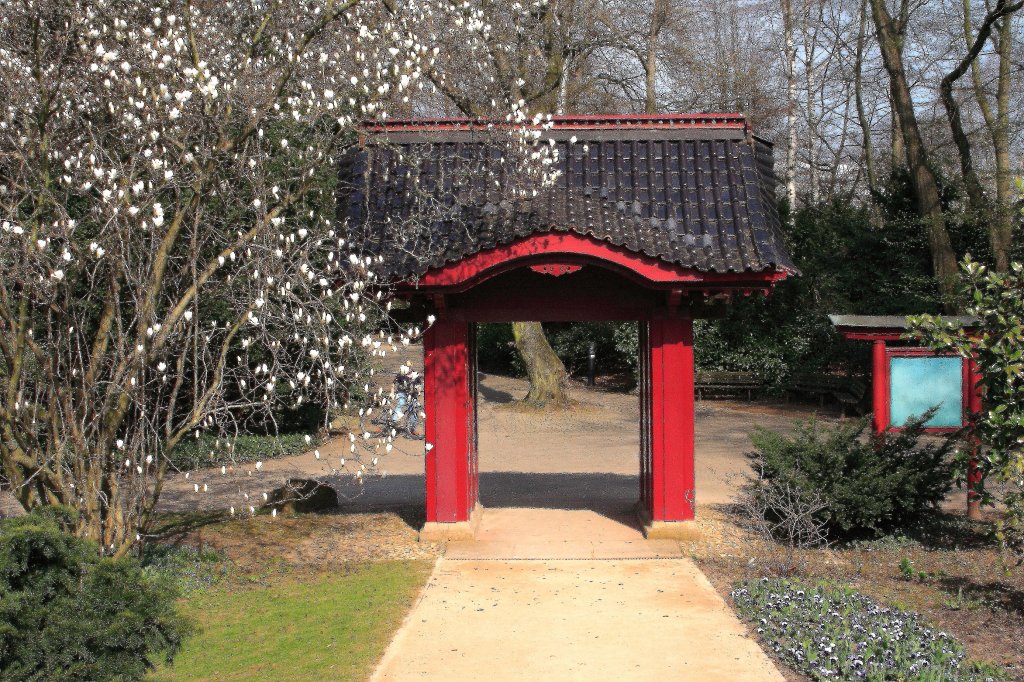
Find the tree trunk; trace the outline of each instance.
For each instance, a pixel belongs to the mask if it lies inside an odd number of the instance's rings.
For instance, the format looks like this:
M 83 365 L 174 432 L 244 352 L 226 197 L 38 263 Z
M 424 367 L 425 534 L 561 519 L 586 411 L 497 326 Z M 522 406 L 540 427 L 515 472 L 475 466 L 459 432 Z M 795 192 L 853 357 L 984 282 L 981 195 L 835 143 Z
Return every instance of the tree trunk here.
M 811 206 L 815 207 L 820 203 L 821 189 L 820 171 L 818 157 L 819 145 L 817 124 L 818 120 L 816 98 L 818 93 L 817 54 L 819 28 L 823 22 L 823 5 L 819 4 L 816 8 L 809 3 L 805 5 L 802 22 L 804 75 L 806 91 L 806 104 L 805 117 L 807 125 L 806 133 L 809 201 Z M 817 16 L 812 16 L 812 12 L 816 12 Z
M 547 340 L 540 322 L 513 322 L 513 333 L 516 348 L 526 367 L 529 377 L 530 385 L 528 394 L 523 402 L 533 406 L 564 406 L 568 404 L 568 399 L 564 385 L 567 373 L 562 362 L 554 352 Z
M 885 0 L 871 0 L 873 18 L 875 22 L 884 65 L 889 77 L 894 110 L 897 112 L 909 166 L 911 184 L 914 190 L 918 213 L 927 231 L 934 272 L 948 312 L 954 298 L 958 271 L 957 260 L 945 223 L 937 179 L 930 166 L 928 155 L 915 115 L 913 98 L 904 68 L 899 39 L 887 7 Z
M 1003 18 L 999 33 L 999 76 L 997 94 L 997 121 L 991 133 L 995 152 L 997 208 L 996 218 L 990 229 L 990 238 L 997 270 L 1004 272 L 1009 270 L 1014 224 L 1014 204 L 1016 197 L 1010 158 L 1010 127 L 1009 104 L 1014 35 L 1012 31 L 1013 13 Z
M 791 0 L 782 0 L 783 21 L 786 56 L 787 100 L 787 147 L 785 183 L 791 224 L 795 220 L 796 204 L 796 172 L 798 141 L 796 118 L 796 99 L 797 95 L 796 74 L 796 51 L 794 33 L 794 20 Z
M 941 99 L 946 111 L 954 141 L 958 151 L 963 178 L 973 214 L 984 220 L 988 211 L 988 202 L 980 179 L 975 169 L 971 142 L 964 128 L 961 109 L 953 90 L 956 81 L 970 70 L 974 73 L 977 94 L 978 77 L 977 59 L 990 37 L 995 23 L 1002 17 L 1004 30 L 1010 26 L 1010 14 L 1019 3 L 1007 6 L 1004 0 L 999 0 L 993 10 L 987 14 L 977 36 L 972 38 L 969 0 L 964 1 L 964 35 L 968 50 L 963 59 L 940 82 Z M 981 103 L 987 127 L 992 135 L 998 168 L 1000 146 L 1006 147 L 1000 144 L 1000 124 L 992 120 L 991 113 L 986 101 Z M 1005 94 L 1004 64 L 1007 78 L 1009 74 L 1008 63 L 1009 55 L 1004 55 L 1001 49 L 996 49 L 1000 56 L 1000 78 L 998 98 Z M 997 236 L 998 229 L 997 224 L 992 224 L 992 244 L 998 260 L 999 251 L 996 247 L 999 240 Z M 982 100 L 986 100 L 984 93 L 980 93 Z
M 891 168 L 893 172 L 909 166 L 907 158 L 903 131 L 898 108 L 890 88 L 891 111 L 890 115 L 891 121 Z M 901 63 L 904 54 L 905 34 L 909 18 L 909 0 L 901 0 L 897 18 L 892 23 L 898 52 Z
M 859 23 L 854 74 L 855 80 L 854 84 L 857 115 L 862 134 L 863 151 L 869 191 L 871 198 L 872 212 L 873 218 L 877 218 L 877 208 L 878 184 L 874 156 L 871 127 L 866 112 L 863 95 L 863 69 L 867 21 L 867 0 L 862 0 Z
M 1012 239 L 1014 194 L 1009 152 L 1009 94 L 1013 40 L 1012 27 L 1013 14 L 1021 8 L 1021 1 L 1007 4 L 1005 0 L 999 0 L 983 21 L 977 36 L 973 35 L 970 0 L 963 0 L 964 24 L 964 36 L 968 49 L 967 55 L 941 82 L 940 91 L 960 157 L 963 177 L 974 213 L 989 224 L 990 241 L 997 271 L 1009 270 L 1009 257 Z M 992 141 L 996 168 L 996 210 L 994 216 L 987 213 L 988 206 L 980 179 L 974 169 L 970 141 L 963 127 L 961 112 L 953 93 L 953 85 L 969 68 L 972 73 L 974 93 Z M 982 83 L 982 78 L 977 60 L 985 45 L 992 39 L 999 62 L 996 98 L 996 113 L 993 112 Z M 997 37 L 993 35 L 993 29 L 998 26 Z
M 668 0 L 654 0 L 651 16 L 644 63 L 645 79 L 645 101 L 644 112 L 650 114 L 657 113 L 657 58 L 658 36 L 667 19 L 668 5 Z

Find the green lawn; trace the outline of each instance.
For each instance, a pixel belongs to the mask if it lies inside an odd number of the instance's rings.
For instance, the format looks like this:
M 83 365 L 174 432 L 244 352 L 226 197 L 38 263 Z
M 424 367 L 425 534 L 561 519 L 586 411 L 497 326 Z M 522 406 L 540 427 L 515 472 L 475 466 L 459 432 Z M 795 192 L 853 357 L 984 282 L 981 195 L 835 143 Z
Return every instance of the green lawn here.
M 172 667 L 159 669 L 152 677 L 153 681 L 192 680 L 242 681 L 366 680 L 431 571 L 430 561 L 395 561 L 336 567 L 334 572 L 299 578 L 293 575 L 270 579 L 261 585 L 222 585 L 198 593 L 182 603 L 182 611 L 198 625 L 198 631 L 188 639 Z

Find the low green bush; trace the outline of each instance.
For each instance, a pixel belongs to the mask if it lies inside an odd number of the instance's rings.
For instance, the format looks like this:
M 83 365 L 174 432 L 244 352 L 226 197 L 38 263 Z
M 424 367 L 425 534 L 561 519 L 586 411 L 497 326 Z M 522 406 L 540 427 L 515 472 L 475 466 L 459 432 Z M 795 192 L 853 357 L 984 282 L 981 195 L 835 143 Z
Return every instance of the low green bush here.
M 197 438 L 188 437 L 180 442 L 169 454 L 172 465 L 179 470 L 187 470 L 204 467 L 251 462 L 304 453 L 320 442 L 314 439 L 306 442 L 306 434 L 298 433 L 290 433 L 277 436 L 269 435 L 240 435 L 230 439 L 220 438 L 210 435 L 204 434 Z
M 520 377 L 526 376 L 525 368 L 515 348 L 511 323 L 482 323 L 477 325 L 477 356 L 479 369 L 485 372 Z
M 97 543 L 70 535 L 65 530 L 73 519 L 71 512 L 40 508 L 23 517 L 0 522 L 0 680 L 47 681 L 141 680 L 160 658 L 170 661 L 179 649 L 188 624 L 175 612 L 176 589 L 172 581 L 148 575 L 134 559 L 102 558 Z
M 993 682 L 1007 679 L 1004 673 L 991 666 L 968 661 L 963 645 L 955 638 L 928 625 L 917 614 L 884 607 L 850 589 L 826 583 L 809 584 L 787 579 L 763 579 L 737 585 L 731 596 L 741 616 L 755 626 L 759 637 L 773 653 L 797 671 L 815 680 L 857 680 L 919 682 Z
M 556 354 L 562 361 L 571 376 L 582 378 L 587 376 L 590 346 L 594 343 L 596 354 L 596 374 L 603 375 L 621 372 L 635 373 L 638 357 L 637 326 L 635 322 L 573 322 L 569 323 L 544 323 L 546 337 Z M 525 367 L 515 348 L 511 323 L 486 323 L 477 325 L 477 349 L 479 366 L 482 371 L 513 376 L 525 376 Z
M 908 422 L 900 432 L 867 436 L 869 420 L 863 419 L 826 428 L 816 420 L 796 422 L 793 436 L 759 428 L 750 435 L 756 450 L 748 456 L 755 476 L 750 493 L 757 495 L 759 486 L 765 482 L 799 491 L 808 499 L 816 498 L 823 503 L 814 515 L 826 525 L 830 539 L 847 540 L 876 537 L 913 525 L 943 500 L 954 483 L 950 441 L 922 442 L 926 416 Z M 767 514 L 783 514 L 786 510 L 775 510 L 770 504 L 765 507 Z
M 621 372 L 634 372 L 638 358 L 638 353 L 628 347 L 623 347 L 620 340 L 632 330 L 637 329 L 637 323 L 603 322 L 545 323 L 545 330 L 555 352 L 562 360 L 571 376 L 582 378 L 587 377 L 590 347 L 593 343 L 595 350 L 595 367 L 597 375 L 603 375 Z

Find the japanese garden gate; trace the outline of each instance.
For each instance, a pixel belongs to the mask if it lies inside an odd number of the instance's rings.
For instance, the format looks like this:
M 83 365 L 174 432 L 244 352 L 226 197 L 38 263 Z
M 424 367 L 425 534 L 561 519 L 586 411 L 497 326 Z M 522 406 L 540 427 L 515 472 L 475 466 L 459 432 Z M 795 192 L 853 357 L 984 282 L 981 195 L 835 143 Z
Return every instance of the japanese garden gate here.
M 406 314 L 436 319 L 424 334 L 424 400 L 426 415 L 426 523 L 422 537 L 472 536 L 478 515 L 476 323 L 519 321 L 637 321 L 640 326 L 640 380 L 641 424 L 639 512 L 648 537 L 686 537 L 695 514 L 693 320 L 720 315 L 732 296 L 768 293 L 777 282 L 796 273 L 781 241 L 771 146 L 753 136 L 743 116 L 708 114 L 689 116 L 557 117 L 545 136 L 554 139 L 561 173 L 554 184 L 510 201 L 500 179 L 505 170 L 487 150 L 483 123 L 459 119 L 397 121 L 369 127 L 363 144 L 342 162 L 341 173 L 351 187 L 339 200 L 339 212 L 366 252 L 383 256 L 390 277 L 403 282 L 399 294 L 411 304 Z M 443 202 L 459 207 L 463 218 L 458 227 L 439 219 L 430 236 L 444 247 L 429 258 L 408 258 L 420 246 L 381 241 L 373 227 L 390 215 L 408 215 L 414 194 L 394 186 L 411 172 Z M 463 182 L 451 180 L 446 164 L 467 163 L 468 158 L 481 166 Z M 422 164 L 408 161 L 426 149 Z

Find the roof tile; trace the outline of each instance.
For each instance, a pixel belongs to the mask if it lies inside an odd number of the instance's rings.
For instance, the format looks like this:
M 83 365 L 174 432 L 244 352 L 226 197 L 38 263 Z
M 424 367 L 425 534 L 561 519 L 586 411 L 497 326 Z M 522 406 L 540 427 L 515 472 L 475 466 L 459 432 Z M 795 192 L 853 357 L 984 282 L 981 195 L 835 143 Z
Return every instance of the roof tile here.
M 579 130 L 577 143 L 557 142 L 562 173 L 557 182 L 527 199 L 509 199 L 501 190 L 513 181 L 494 146 L 461 138 L 446 140 L 443 130 L 434 139 L 382 144 L 372 143 L 350 150 L 338 167 L 342 187 L 338 209 L 354 247 L 384 257 L 389 278 L 414 279 L 429 269 L 534 234 L 553 230 L 576 232 L 697 271 L 718 273 L 782 271 L 797 272 L 783 244 L 780 221 L 775 202 L 776 181 L 770 145 L 724 133 L 719 140 L 705 130 L 691 139 L 689 129 L 678 129 L 678 139 L 644 136 L 644 128 L 624 128 L 616 139 Z M 425 215 L 430 216 L 418 234 L 396 244 L 382 227 L 386 220 L 404 220 Z

